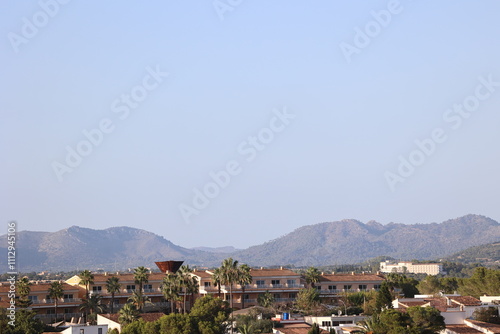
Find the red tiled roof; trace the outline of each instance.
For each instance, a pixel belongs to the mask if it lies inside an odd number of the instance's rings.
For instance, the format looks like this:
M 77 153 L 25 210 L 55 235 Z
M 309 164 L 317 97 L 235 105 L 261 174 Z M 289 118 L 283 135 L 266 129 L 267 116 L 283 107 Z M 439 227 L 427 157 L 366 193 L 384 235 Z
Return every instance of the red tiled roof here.
M 132 273 L 127 273 L 113 274 L 107 273 L 109 274 L 94 274 L 94 283 L 106 282 L 109 278 L 114 276 L 119 278 L 121 282 L 126 282 L 128 281 L 133 282 L 134 280 L 134 274 Z M 161 281 L 166 276 L 165 273 L 150 273 L 149 276 L 148 281 Z
M 383 276 L 374 274 L 353 274 L 355 275 L 349 274 L 324 274 L 320 276 L 320 281 L 341 282 L 352 282 L 369 281 L 382 282 L 386 279 Z
M 447 297 L 457 303 L 461 304 L 465 306 L 478 306 L 482 305 L 481 301 L 471 296 L 454 296 L 450 297 Z
M 492 333 L 496 334 L 500 334 L 500 326 L 499 324 L 495 324 L 483 322 L 475 320 L 466 319 L 465 321 L 470 323 L 474 325 L 488 330 Z
M 446 325 L 446 329 L 452 331 L 457 334 L 474 334 L 483 333 L 481 332 L 465 325 Z
M 290 276 L 295 276 L 300 277 L 300 274 L 296 273 L 291 270 L 287 269 L 283 268 L 285 269 L 252 269 L 251 268 L 250 273 L 252 277 L 265 277 Z

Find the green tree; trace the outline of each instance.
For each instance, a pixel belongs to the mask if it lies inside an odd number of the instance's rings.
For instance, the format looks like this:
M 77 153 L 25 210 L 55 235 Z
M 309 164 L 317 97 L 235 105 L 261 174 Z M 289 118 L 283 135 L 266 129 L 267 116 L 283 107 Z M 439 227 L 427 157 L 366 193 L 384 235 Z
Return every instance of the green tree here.
M 191 315 L 185 314 L 170 314 L 170 315 L 162 317 L 159 322 L 160 324 L 160 332 L 167 334 L 192 334 L 198 332 L 197 327 L 196 321 Z
M 16 311 L 14 326 L 8 323 L 13 320 L 8 317 L 7 308 L 0 308 L 0 333 L 5 334 L 24 334 L 28 333 L 33 334 L 39 334 L 43 332 L 45 327 L 41 321 L 35 317 L 36 313 L 31 310 L 21 309 Z
M 197 277 L 196 276 L 192 276 L 187 282 L 186 289 L 186 291 L 190 297 L 190 307 L 192 307 L 194 303 L 194 297 L 199 291 L 199 282 Z
M 426 334 L 432 334 L 439 333 L 445 329 L 445 325 L 444 318 L 441 314 L 440 311 L 432 307 L 423 307 L 416 306 L 407 308 L 407 313 L 411 320 L 411 326 L 419 331 L 417 333 Z
M 477 267 L 470 278 L 466 279 L 461 279 L 459 282 L 459 288 L 458 290 L 461 295 L 469 295 L 478 298 L 482 295 L 489 295 L 491 296 L 500 295 L 500 284 L 497 282 L 500 282 L 500 270 L 489 269 L 482 267 Z
M 119 323 L 123 326 L 127 325 L 136 321 L 140 318 L 140 314 L 135 305 L 131 304 L 132 303 L 127 303 L 120 309 L 119 314 Z
M 316 285 L 314 284 L 317 283 L 320 281 L 321 274 L 317 268 L 313 267 L 309 267 L 305 273 L 305 277 L 306 283 L 310 285 L 312 288 Z
M 64 296 L 64 292 L 63 285 L 60 281 L 55 281 L 50 284 L 48 291 L 48 293 L 49 297 L 54 300 L 55 316 L 55 321 L 57 321 L 57 314 L 58 300 Z
M 392 295 L 390 291 L 389 292 L 389 287 L 387 283 L 383 282 L 376 296 L 376 301 L 375 305 L 377 312 L 381 312 L 384 309 L 391 309 L 393 308 L 392 303 Z
M 303 289 L 299 290 L 295 303 L 296 307 L 301 310 L 307 312 L 309 312 L 315 308 L 319 305 L 319 294 L 317 290 L 317 289 L 310 287 L 312 288 Z
M 251 269 L 248 265 L 244 264 L 242 264 L 239 268 L 237 280 L 237 285 L 238 283 L 241 287 L 242 293 L 242 299 L 241 297 L 242 303 L 242 307 L 240 308 L 244 309 L 245 308 L 244 301 L 246 285 L 251 284 L 252 282 L 252 277 L 250 273 Z
M 92 294 L 87 298 L 83 299 L 81 304 L 80 305 L 80 310 L 83 310 L 87 316 L 90 312 L 90 315 L 87 320 L 88 321 L 95 324 L 96 320 L 97 314 L 102 313 L 103 313 L 104 309 L 102 303 L 102 297 L 98 294 Z
M 106 286 L 107 292 L 111 294 L 111 303 L 110 308 L 112 315 L 114 312 L 114 308 L 115 294 L 119 292 L 121 287 L 121 285 L 119 282 L 119 278 L 115 276 L 113 276 L 108 278 L 106 282 Z
M 424 279 L 419 282 L 417 287 L 420 293 L 423 294 L 431 295 L 439 293 L 442 289 L 440 281 L 437 277 L 438 276 L 431 275 L 427 275 Z
M 143 266 L 141 266 L 134 269 L 134 279 L 135 283 L 139 285 L 138 294 L 141 296 L 137 298 L 136 297 L 136 301 L 141 302 L 137 306 L 139 311 L 141 311 L 144 305 L 141 301 L 144 301 L 143 294 L 143 287 L 144 283 L 148 283 L 149 278 L 149 274 L 148 269 Z
M 319 327 L 317 323 L 313 323 L 312 327 L 311 328 L 308 332 L 308 334 L 319 334 L 321 333 L 321 329 Z
M 32 284 L 27 276 L 24 276 L 16 282 L 16 289 L 19 296 L 19 300 L 18 301 L 17 306 L 21 308 L 27 308 L 32 304 L 31 300 L 29 300 L 28 295 L 30 294 L 31 290 L 31 286 Z
M 228 326 L 225 324 L 229 318 L 231 312 L 227 302 L 223 301 L 219 298 L 215 298 L 209 295 L 196 299 L 194 306 L 191 310 L 190 315 L 196 319 L 198 330 L 200 334 L 225 334 Z
M 182 292 L 183 298 L 183 313 L 186 313 L 186 302 L 188 293 L 188 289 L 192 283 L 191 274 L 193 270 L 187 265 L 183 265 L 177 272 L 179 285 L 180 285 L 180 291 Z
M 479 308 L 475 310 L 473 314 L 473 318 L 478 321 L 487 322 L 487 323 L 500 324 L 500 319 L 499 312 L 498 308 L 494 307 L 489 307 L 487 308 Z
M 272 306 L 274 302 L 274 298 L 272 294 L 267 290 L 266 291 L 264 294 L 259 294 L 257 300 L 258 305 L 259 305 L 265 308 L 268 308 Z
M 164 296 L 166 300 L 170 301 L 170 311 L 174 313 L 174 306 L 180 299 L 180 288 L 181 284 L 179 278 L 179 276 L 174 273 L 166 273 L 168 274 L 164 277 L 161 289 Z
M 213 284 L 218 288 L 218 297 L 221 298 L 222 272 L 221 268 L 217 268 L 213 271 L 212 280 Z
M 79 285 L 83 285 L 85 287 L 86 293 L 86 298 L 88 298 L 89 297 L 90 285 L 94 284 L 94 275 L 88 270 L 84 270 L 79 274 L 80 280 Z
M 228 258 L 223 260 L 221 267 L 220 267 L 222 275 L 221 283 L 229 286 L 230 302 L 230 306 L 233 310 L 233 284 L 237 281 L 238 275 L 238 265 L 239 265 L 238 261 L 231 258 Z
M 132 294 L 132 295 L 128 297 L 127 302 L 129 302 L 136 306 L 137 310 L 140 312 L 142 312 L 144 306 L 150 304 L 151 304 L 150 298 L 136 290 Z

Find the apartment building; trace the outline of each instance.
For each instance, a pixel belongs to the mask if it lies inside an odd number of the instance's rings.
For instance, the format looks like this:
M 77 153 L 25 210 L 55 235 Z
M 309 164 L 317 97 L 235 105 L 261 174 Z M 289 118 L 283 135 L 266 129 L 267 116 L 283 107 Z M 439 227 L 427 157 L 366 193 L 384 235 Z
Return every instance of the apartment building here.
M 413 273 L 418 274 L 420 273 L 430 275 L 436 275 L 444 273 L 442 264 L 436 263 L 421 263 L 403 262 L 393 263 L 389 261 L 380 262 L 380 271 L 384 273 L 393 273 L 391 272 L 400 273 Z
M 32 303 L 30 308 L 36 312 L 38 318 L 47 323 L 53 321 L 55 318 L 55 300 L 50 298 L 49 294 L 50 282 L 33 282 L 28 298 Z M 79 287 L 65 283 L 61 283 L 64 293 L 63 297 L 58 300 L 58 307 L 57 312 L 58 319 L 64 318 L 65 320 L 69 320 L 74 317 L 77 318 L 81 316 L 81 311 L 78 310 L 81 303 L 81 298 L 85 296 L 85 291 Z M 0 283 L 0 307 L 9 307 L 10 300 L 8 297 L 8 293 L 10 288 L 10 284 Z
M 90 285 L 90 294 L 99 294 L 102 298 L 102 303 L 109 307 L 111 306 L 112 294 L 107 291 L 106 285 L 109 278 L 115 276 L 119 278 L 120 290 L 119 292 L 115 293 L 113 307 L 115 311 L 126 305 L 128 299 L 139 287 L 135 282 L 133 273 L 106 273 L 94 274 L 94 283 Z M 159 309 L 168 305 L 168 304 L 164 298 L 161 288 L 165 273 L 150 273 L 147 283 L 143 284 L 143 294 L 149 297 L 154 306 L 148 306 L 149 309 Z M 77 275 L 76 275 L 66 280 L 66 283 L 72 286 L 79 286 L 81 278 Z
M 322 273 L 319 282 L 314 284 L 315 288 L 318 289 L 321 298 L 326 301 L 339 297 L 346 293 L 375 290 L 373 291 L 378 291 L 381 285 L 385 279 L 383 275 L 379 274 L 363 273 L 349 273 L 351 274 L 343 273 L 332 273 L 330 274 Z
M 275 302 L 291 302 L 295 300 L 299 291 L 304 285 L 301 281 L 301 275 L 285 268 L 273 269 L 262 269 L 251 269 L 250 274 L 252 277 L 252 283 L 244 286 L 238 284 L 232 285 L 233 299 L 233 303 L 234 307 L 238 308 L 258 305 L 257 298 L 261 295 L 270 292 L 273 296 Z M 213 294 L 217 295 L 219 292 L 219 287 L 215 286 L 212 280 L 213 272 L 208 270 L 206 271 L 196 271 L 191 274 L 199 279 L 199 295 Z M 230 287 L 223 284 L 220 288 L 221 299 L 222 298 L 230 302 L 229 297 Z

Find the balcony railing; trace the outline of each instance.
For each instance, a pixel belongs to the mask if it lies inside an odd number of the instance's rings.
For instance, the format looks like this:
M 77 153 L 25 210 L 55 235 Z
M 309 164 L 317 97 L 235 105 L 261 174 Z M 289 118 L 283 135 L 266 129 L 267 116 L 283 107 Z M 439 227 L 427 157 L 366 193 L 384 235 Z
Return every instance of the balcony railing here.
M 32 304 L 34 305 L 49 304 L 54 304 L 56 300 L 52 299 L 35 299 L 37 300 L 32 300 Z M 60 298 L 62 299 L 58 299 L 58 304 L 71 303 L 80 303 L 82 299 L 78 298 L 70 298 L 64 299 Z

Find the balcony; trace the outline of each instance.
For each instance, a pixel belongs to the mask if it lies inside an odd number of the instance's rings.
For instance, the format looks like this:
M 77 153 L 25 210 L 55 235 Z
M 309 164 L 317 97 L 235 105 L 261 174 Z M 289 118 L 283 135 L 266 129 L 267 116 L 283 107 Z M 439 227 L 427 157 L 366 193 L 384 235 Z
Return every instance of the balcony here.
M 60 305 L 70 303 L 76 304 L 77 303 L 81 303 L 81 299 L 79 298 L 70 298 L 64 299 L 60 298 L 62 299 L 58 299 L 58 305 Z M 55 304 L 55 300 L 53 299 L 43 299 L 37 300 L 39 299 L 35 300 L 32 300 L 32 305 L 38 305 L 49 304 L 53 305 Z

